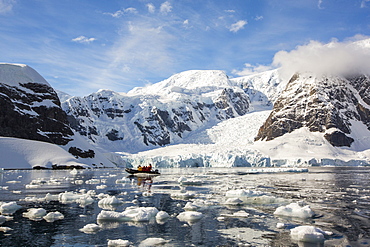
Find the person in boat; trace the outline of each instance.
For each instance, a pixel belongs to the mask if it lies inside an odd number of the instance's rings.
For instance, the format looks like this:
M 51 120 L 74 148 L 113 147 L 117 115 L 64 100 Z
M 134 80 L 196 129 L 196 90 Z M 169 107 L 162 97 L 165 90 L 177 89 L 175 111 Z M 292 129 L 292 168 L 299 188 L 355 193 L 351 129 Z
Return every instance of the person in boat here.
M 143 171 L 143 166 L 142 168 L 140 164 L 137 169 L 139 171 Z

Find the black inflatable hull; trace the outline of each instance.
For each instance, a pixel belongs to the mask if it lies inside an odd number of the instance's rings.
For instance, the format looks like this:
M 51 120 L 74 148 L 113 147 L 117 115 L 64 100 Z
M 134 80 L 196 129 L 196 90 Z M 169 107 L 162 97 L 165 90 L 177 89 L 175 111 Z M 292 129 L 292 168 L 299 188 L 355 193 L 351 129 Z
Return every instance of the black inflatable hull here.
M 133 175 L 137 175 L 141 176 L 140 175 L 144 176 L 149 175 L 160 175 L 160 174 L 157 170 L 155 171 L 139 171 L 135 169 L 127 168 L 125 168 L 125 171 Z

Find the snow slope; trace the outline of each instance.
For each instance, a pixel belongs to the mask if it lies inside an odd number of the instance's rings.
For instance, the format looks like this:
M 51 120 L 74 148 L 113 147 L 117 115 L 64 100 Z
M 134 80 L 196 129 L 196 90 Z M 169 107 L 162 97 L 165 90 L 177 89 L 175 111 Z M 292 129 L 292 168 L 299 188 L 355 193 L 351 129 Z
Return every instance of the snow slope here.
M 37 72 L 32 68 L 24 64 L 18 64 L 0 63 L 0 83 L 5 83 L 11 86 L 19 86 L 19 83 L 23 83 L 27 82 L 44 84 L 48 86 L 50 86 L 50 84 Z
M 0 137 L 0 152 L 1 158 L 0 163 L 0 167 L 4 168 L 19 169 L 30 169 L 36 166 L 51 168 L 52 164 L 75 165 L 87 167 L 89 166 L 77 160 L 69 153 L 65 150 L 59 146 L 53 144 L 42 142 L 22 139 L 5 137 Z
M 14 64 L 0 63 L 0 151 L 1 157 L 0 168 L 32 168 L 36 166 L 51 168 L 52 165 L 63 166 L 79 165 L 85 167 L 114 167 L 114 164 L 107 159 L 104 155 L 99 152 L 90 144 L 73 131 L 68 124 L 67 117 L 60 105 L 60 101 L 54 90 L 44 78 L 33 69 L 26 65 L 20 64 Z M 80 158 L 84 155 L 74 157 L 68 152 L 71 147 L 81 150 L 82 154 L 86 152 L 94 153 L 94 157 L 90 155 L 91 158 Z

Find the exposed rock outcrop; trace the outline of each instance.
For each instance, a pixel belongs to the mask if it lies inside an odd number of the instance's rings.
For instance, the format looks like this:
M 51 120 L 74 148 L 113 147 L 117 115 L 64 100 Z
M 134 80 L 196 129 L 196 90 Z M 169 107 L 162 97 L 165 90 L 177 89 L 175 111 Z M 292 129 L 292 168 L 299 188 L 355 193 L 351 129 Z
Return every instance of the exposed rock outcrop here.
M 26 66 L 21 67 L 20 65 L 1 64 L 0 69 L 0 136 L 9 137 L 14 137 L 26 139 L 42 141 L 62 145 L 66 145 L 74 134 L 68 124 L 66 113 L 61 108 L 59 99 L 54 89 L 43 80 L 37 81 L 28 74 L 33 73 L 39 76 L 34 70 Z M 27 82 L 18 81 L 17 77 L 23 77 Z M 15 74 L 8 74 L 11 72 Z
M 360 121 L 367 126 L 370 126 L 369 103 L 369 77 L 365 76 L 354 76 L 349 79 L 343 77 L 333 76 L 328 76 L 316 77 L 310 74 L 296 74 L 290 80 L 286 88 L 276 102 L 270 115 L 259 131 L 256 140 L 271 140 L 275 138 L 291 132 L 299 128 L 306 127 L 312 132 L 321 132 L 325 133 L 324 137 L 334 146 L 350 146 L 354 140 L 350 137 L 351 131 L 351 121 Z

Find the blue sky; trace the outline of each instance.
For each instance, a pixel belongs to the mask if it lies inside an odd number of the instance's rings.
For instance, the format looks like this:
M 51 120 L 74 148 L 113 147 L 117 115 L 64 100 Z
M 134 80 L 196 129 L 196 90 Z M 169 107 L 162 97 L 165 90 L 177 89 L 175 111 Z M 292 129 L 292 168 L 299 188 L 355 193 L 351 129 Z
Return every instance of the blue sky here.
M 27 64 L 35 69 L 55 88 L 73 95 L 83 96 L 103 88 L 125 93 L 134 87 L 158 82 L 182 71 L 194 69 L 223 69 L 231 78 L 270 68 L 276 53 L 283 50 L 290 51 L 314 41 L 327 43 L 334 39 L 342 42 L 355 36 L 370 37 L 370 0 L 210 0 L 69 0 L 0 0 L 0 62 Z

